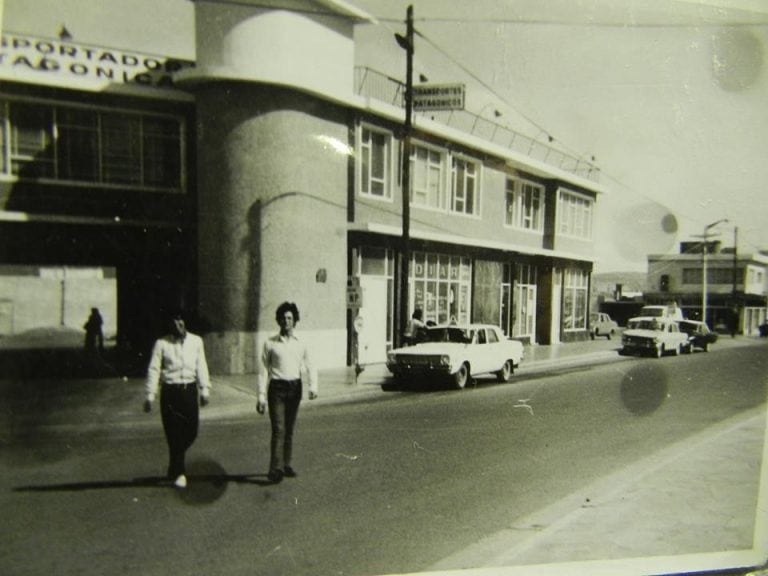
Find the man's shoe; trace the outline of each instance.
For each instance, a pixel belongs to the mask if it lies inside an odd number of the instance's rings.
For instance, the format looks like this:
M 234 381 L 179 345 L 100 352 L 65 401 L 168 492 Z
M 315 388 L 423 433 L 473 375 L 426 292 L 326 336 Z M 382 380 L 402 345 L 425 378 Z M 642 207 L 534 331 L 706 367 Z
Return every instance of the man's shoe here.
M 268 478 L 270 482 L 274 483 L 278 483 L 282 481 L 284 475 L 282 470 L 277 469 L 271 470 L 268 474 Z
M 291 467 L 290 466 L 286 466 L 283 470 L 284 476 L 287 477 L 291 478 L 295 478 L 297 475 L 296 471 Z
M 173 483 L 175 487 L 182 489 L 187 487 L 187 480 L 186 476 L 183 474 L 177 477 Z

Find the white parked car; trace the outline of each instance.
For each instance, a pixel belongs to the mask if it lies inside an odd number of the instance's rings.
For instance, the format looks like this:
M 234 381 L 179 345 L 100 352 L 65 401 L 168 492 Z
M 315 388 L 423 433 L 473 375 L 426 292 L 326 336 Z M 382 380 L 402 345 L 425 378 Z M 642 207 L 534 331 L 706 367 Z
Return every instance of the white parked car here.
M 623 355 L 634 354 L 648 354 L 658 357 L 668 353 L 678 354 L 689 351 L 688 335 L 680 331 L 678 324 L 673 319 L 654 317 L 639 317 L 630 319 L 627 330 L 624 331 L 622 338 L 622 347 L 619 352 Z
M 618 324 L 606 313 L 599 312 L 590 314 L 590 337 L 593 339 L 598 336 L 606 336 L 606 338 L 610 340 L 612 336 L 618 328 Z
M 482 374 L 495 374 L 499 382 L 507 382 L 524 357 L 524 351 L 521 342 L 508 340 L 498 326 L 483 324 L 470 324 L 468 325 L 445 325 L 430 327 L 425 330 L 424 340 L 416 345 L 394 349 L 388 354 L 387 367 L 396 379 L 402 381 L 417 377 L 449 379 L 457 388 L 464 388 L 472 376 Z

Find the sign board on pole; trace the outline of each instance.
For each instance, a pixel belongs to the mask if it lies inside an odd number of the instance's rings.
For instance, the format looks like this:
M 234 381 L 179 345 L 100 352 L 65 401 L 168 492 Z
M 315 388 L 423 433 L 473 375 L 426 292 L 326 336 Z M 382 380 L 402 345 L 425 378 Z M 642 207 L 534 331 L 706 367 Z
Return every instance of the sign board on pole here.
M 464 109 L 465 101 L 465 88 L 464 84 L 436 84 L 432 85 L 413 86 L 413 99 L 412 101 L 413 109 L 418 111 L 437 110 L 457 110 Z
M 358 277 L 349 277 L 347 282 L 346 295 L 347 308 L 354 310 L 356 310 L 362 307 L 362 288 L 360 285 Z

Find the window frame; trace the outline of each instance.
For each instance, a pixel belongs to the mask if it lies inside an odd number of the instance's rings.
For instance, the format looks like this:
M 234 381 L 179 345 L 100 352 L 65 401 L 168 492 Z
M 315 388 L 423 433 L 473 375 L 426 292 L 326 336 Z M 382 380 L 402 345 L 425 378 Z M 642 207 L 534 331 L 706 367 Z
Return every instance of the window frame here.
M 564 188 L 559 188 L 558 193 L 557 230 L 560 236 L 573 238 L 581 240 L 592 240 L 594 227 L 594 198 L 587 195 Z
M 357 193 L 359 197 L 379 201 L 392 202 L 394 194 L 395 168 L 394 153 L 395 149 L 393 133 L 389 130 L 369 123 L 362 122 L 358 124 L 357 143 L 357 158 L 356 167 Z M 371 193 L 371 183 L 375 179 L 372 177 L 365 178 L 364 172 L 365 160 L 368 159 L 368 166 L 372 165 L 373 150 L 372 145 L 363 141 L 367 132 L 384 137 L 383 149 L 384 153 L 382 181 L 382 195 Z M 366 180 L 368 191 L 364 187 L 364 179 Z
M 566 268 L 564 271 L 562 309 L 561 315 L 562 319 L 564 332 L 575 332 L 587 330 L 589 292 L 589 280 L 590 274 L 585 270 L 578 268 Z M 571 322 L 567 323 L 568 317 L 566 310 L 569 303 L 572 309 Z M 576 320 L 579 316 L 582 320 L 581 325 L 577 325 Z
M 526 232 L 543 233 L 544 229 L 544 219 L 546 196 L 546 186 L 527 179 L 507 176 L 505 190 L 505 210 L 503 219 L 505 227 Z M 526 206 L 534 203 L 534 197 L 528 198 L 528 192 L 535 192 L 535 201 L 539 204 L 534 208 Z M 531 221 L 530 227 L 525 225 L 526 221 Z
M 187 134 L 187 119 L 181 115 L 122 107 L 96 106 L 38 98 L 21 98 L 3 94 L 0 97 L 0 133 L 2 137 L 0 148 L 0 179 L 10 181 L 33 179 L 37 182 L 104 189 L 133 189 L 143 191 L 183 194 L 187 192 L 186 158 Z M 141 149 L 145 132 L 143 127 L 145 121 L 160 120 L 171 121 L 176 129 L 172 138 L 174 145 L 167 149 L 178 155 L 178 172 L 171 177 L 168 184 L 145 184 L 143 168 L 137 182 L 117 182 L 106 180 L 103 173 L 104 151 L 103 117 L 112 115 L 127 117 L 137 120 L 139 127 L 139 149 Z M 69 132 L 87 132 L 85 125 L 67 124 L 63 118 L 69 111 L 85 115 L 93 115 L 94 122 L 91 127 L 94 158 L 94 179 L 88 179 L 79 174 L 71 178 L 62 176 L 66 171 L 60 147 L 66 145 L 66 139 L 61 135 Z M 35 157 L 19 154 L 13 138 L 19 133 L 13 122 L 14 106 L 37 110 L 47 117 L 47 125 L 40 127 L 40 132 L 48 135 L 50 139 L 45 159 L 35 161 Z M 49 168 L 44 176 L 26 175 L 24 166 L 17 166 L 18 159 L 22 159 L 33 171 L 40 162 Z M 140 156 L 142 165 L 148 158 Z
M 410 165 L 411 172 L 409 198 L 410 206 L 420 209 L 443 212 L 447 211 L 448 183 L 448 170 L 447 170 L 449 155 L 447 150 L 421 142 L 412 142 Z M 424 192 L 427 198 L 427 203 L 414 202 L 416 187 L 417 161 L 417 155 L 419 151 L 424 151 L 428 154 L 425 164 L 425 173 L 429 174 L 430 163 L 429 154 L 436 154 L 439 156 L 437 184 L 437 204 L 433 205 L 428 202 L 429 198 L 429 189 Z
M 481 208 L 482 192 L 482 171 L 483 165 L 481 161 L 466 155 L 460 154 L 452 154 L 450 165 L 450 184 L 446 206 L 447 211 L 452 214 L 479 219 L 482 213 Z M 455 208 L 459 202 L 467 204 L 466 185 L 468 172 L 464 169 L 462 181 L 464 184 L 464 198 L 457 200 L 457 184 L 459 176 L 459 171 L 457 167 L 457 163 L 462 163 L 465 167 L 470 166 L 474 167 L 475 171 L 469 179 L 473 184 L 472 212 Z

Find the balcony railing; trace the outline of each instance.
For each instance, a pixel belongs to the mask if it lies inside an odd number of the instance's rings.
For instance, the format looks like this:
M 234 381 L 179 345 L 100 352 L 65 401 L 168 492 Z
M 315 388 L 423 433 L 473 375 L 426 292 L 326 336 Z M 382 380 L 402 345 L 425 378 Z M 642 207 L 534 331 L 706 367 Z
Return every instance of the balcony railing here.
M 415 112 L 417 114 L 479 138 L 514 151 L 595 182 L 599 182 L 600 169 L 591 162 L 564 152 L 537 140 L 513 130 L 508 127 L 466 110 Z M 366 67 L 356 67 L 355 72 L 355 92 L 360 95 L 378 100 L 399 107 L 404 107 L 405 83 Z

